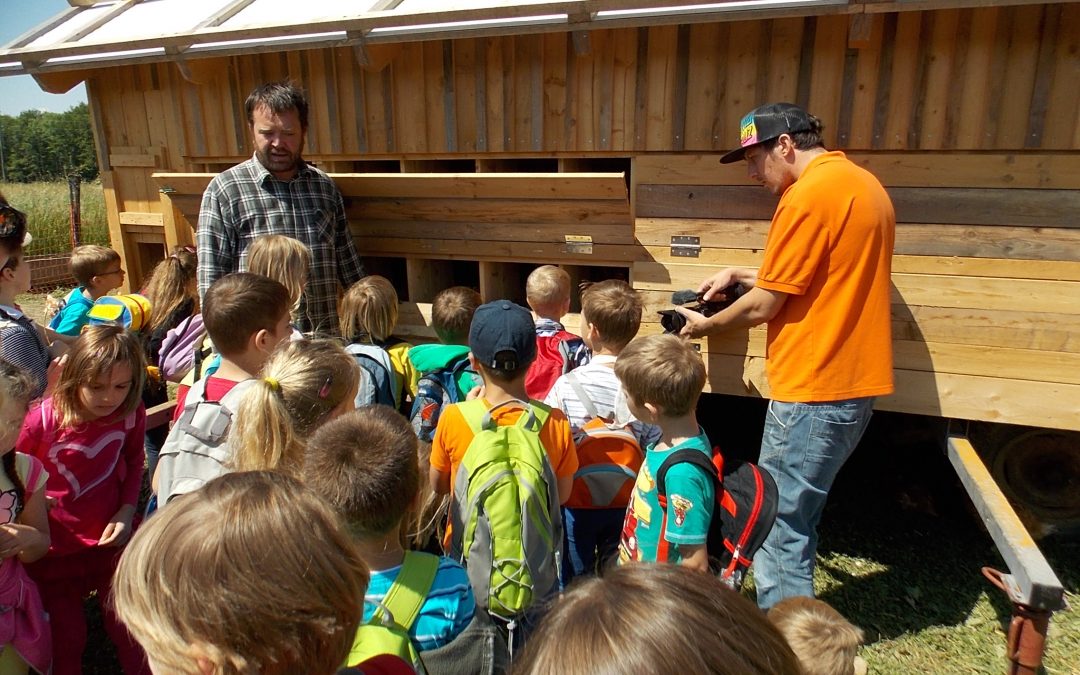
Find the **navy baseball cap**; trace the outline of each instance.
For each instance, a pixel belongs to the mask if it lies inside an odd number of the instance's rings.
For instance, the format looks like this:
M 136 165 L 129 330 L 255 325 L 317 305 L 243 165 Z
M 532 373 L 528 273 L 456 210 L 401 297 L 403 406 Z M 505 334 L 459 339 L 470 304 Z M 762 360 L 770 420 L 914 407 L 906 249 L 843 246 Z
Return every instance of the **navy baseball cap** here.
M 732 163 L 743 159 L 747 148 L 775 139 L 782 135 L 811 130 L 813 127 L 810 115 L 800 107 L 790 103 L 774 103 L 758 107 L 741 119 L 740 126 L 740 147 L 725 154 L 719 161 L 723 164 Z
M 470 349 L 477 361 L 487 367 L 500 370 L 513 371 L 532 362 L 536 355 L 536 337 L 534 321 L 529 310 L 508 300 L 497 300 L 480 306 L 476 310 L 472 320 L 468 341 Z

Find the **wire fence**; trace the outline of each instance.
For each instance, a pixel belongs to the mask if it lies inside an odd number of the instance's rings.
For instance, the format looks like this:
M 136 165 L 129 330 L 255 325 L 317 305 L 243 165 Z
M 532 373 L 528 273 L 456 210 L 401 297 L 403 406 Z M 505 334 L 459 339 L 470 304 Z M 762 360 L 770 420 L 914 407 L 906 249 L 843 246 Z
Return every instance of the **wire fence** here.
M 109 245 L 108 227 L 102 188 L 99 183 L 84 183 L 74 180 L 70 182 L 4 183 L 0 188 L 11 205 L 27 214 L 28 228 L 34 240 L 26 250 L 26 259 L 31 268 L 31 277 L 34 290 L 39 291 L 57 287 L 75 285 L 68 266 L 71 250 L 79 244 Z

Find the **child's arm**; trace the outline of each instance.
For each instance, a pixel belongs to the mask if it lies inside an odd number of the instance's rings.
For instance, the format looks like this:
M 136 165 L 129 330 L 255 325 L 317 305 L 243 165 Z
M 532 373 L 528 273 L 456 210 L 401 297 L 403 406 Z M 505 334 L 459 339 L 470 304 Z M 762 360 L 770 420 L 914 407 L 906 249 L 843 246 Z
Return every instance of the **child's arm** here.
M 49 548 L 50 541 L 45 492 L 43 488 L 31 494 L 16 522 L 0 526 L 0 557 L 6 558 L 18 555 L 22 563 L 31 563 L 43 557 Z
M 433 466 L 429 470 L 429 479 L 432 490 L 437 494 L 444 495 L 450 493 L 450 476 L 449 472 L 443 472 Z
M 707 572 L 709 571 L 707 546 L 704 544 L 691 545 L 681 544 L 678 547 L 681 558 L 680 564 L 694 570 L 701 572 Z
M 119 546 L 125 544 L 131 534 L 133 516 L 141 487 L 145 460 L 143 445 L 145 433 L 145 412 L 141 407 L 135 412 L 136 418 L 135 424 L 127 433 L 124 444 L 122 461 L 127 464 L 127 472 L 121 487 L 121 506 L 107 524 L 98 542 L 98 546 Z

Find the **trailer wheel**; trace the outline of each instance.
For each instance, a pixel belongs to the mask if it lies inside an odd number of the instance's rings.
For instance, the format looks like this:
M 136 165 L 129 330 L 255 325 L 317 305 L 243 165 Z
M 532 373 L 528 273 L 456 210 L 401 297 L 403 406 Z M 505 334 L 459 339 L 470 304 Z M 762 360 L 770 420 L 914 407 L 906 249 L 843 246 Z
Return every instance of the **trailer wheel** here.
M 993 424 L 972 424 L 969 436 L 995 480 L 1036 537 L 1054 532 L 1080 533 L 1080 432 Z

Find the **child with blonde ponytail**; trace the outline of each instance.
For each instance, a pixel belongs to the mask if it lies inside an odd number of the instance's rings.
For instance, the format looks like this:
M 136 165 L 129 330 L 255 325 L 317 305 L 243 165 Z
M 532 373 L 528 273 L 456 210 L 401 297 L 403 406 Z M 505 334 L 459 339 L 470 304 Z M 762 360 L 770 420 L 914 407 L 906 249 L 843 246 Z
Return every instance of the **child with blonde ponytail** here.
M 360 377 L 359 370 L 354 361 L 337 342 L 321 340 L 309 341 L 295 341 L 282 344 L 264 366 L 261 378 L 245 393 L 237 411 L 232 432 L 233 471 L 277 470 L 296 476 L 299 472 L 307 439 L 322 424 L 353 408 Z

